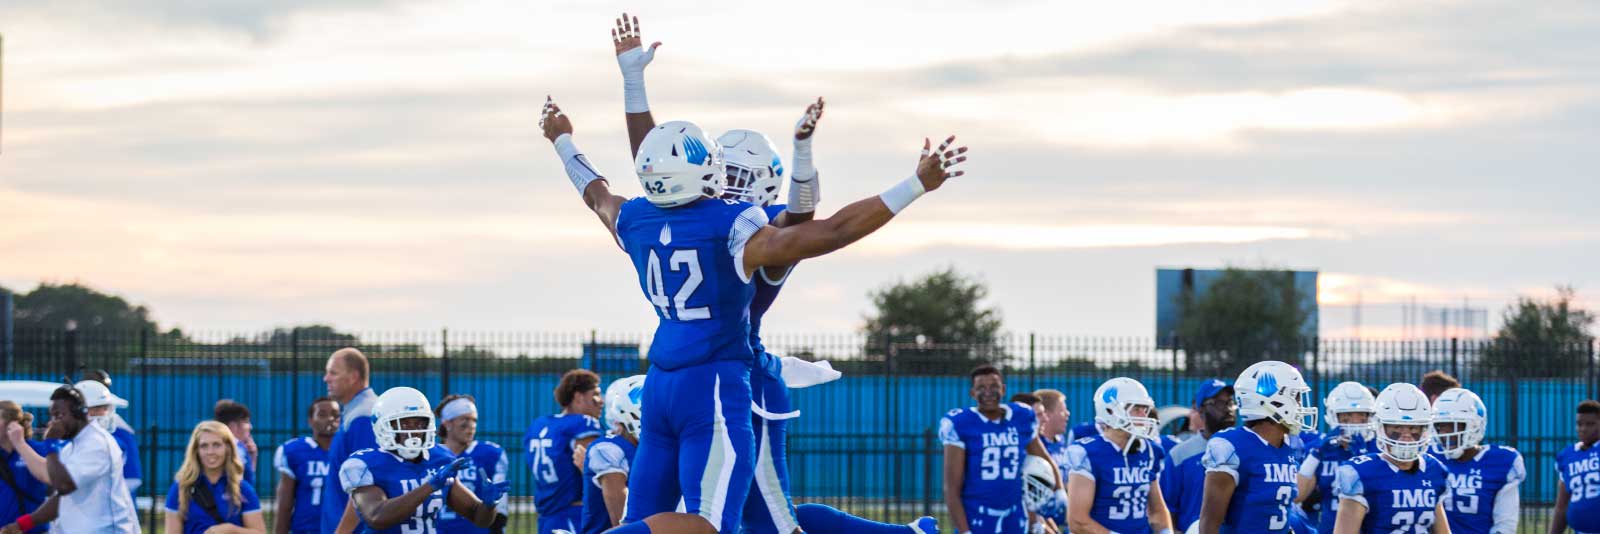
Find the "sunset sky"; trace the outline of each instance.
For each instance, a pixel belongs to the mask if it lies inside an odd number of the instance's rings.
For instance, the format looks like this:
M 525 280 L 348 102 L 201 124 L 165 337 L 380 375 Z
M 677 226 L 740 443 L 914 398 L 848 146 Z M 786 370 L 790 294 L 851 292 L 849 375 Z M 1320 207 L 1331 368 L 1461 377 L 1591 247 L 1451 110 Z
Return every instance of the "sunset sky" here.
M 44 281 L 78 281 L 152 307 L 163 328 L 252 330 L 320 321 L 349 329 L 575 330 L 648 331 L 655 319 L 628 263 L 583 206 L 535 123 L 546 94 L 554 95 L 574 121 L 577 139 L 619 193 L 635 195 L 609 30 L 618 12 L 637 8 L 647 39 L 665 41 L 646 77 L 657 120 L 687 119 L 714 131 L 743 127 L 768 131 L 787 158 L 791 124 L 817 95 L 830 101 L 815 142 L 826 214 L 910 175 L 923 137 L 955 133 L 973 149 L 966 176 L 925 197 L 880 232 L 845 251 L 801 264 L 767 323 L 777 332 L 843 332 L 859 328 L 873 287 L 951 265 L 987 280 L 1009 331 L 1060 334 L 1151 335 L 1156 267 L 1275 266 L 1321 270 L 1324 304 L 1423 302 L 1488 308 L 1492 317 L 1518 295 L 1550 295 L 1555 284 L 1574 284 L 1584 304 L 1600 303 L 1600 9 L 1595 2 L 1172 2 L 950 1 L 916 2 L 662 3 L 380 0 L 244 2 L 0 2 L 4 50 L 4 111 L 0 158 L 0 285 L 25 291 Z

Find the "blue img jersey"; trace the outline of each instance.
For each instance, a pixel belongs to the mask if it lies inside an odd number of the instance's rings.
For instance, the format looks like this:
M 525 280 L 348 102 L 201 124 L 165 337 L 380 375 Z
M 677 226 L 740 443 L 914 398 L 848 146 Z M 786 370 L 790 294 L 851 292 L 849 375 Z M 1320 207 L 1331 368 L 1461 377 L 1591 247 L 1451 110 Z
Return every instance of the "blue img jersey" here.
M 1433 455 L 1449 472 L 1448 478 L 1450 490 L 1444 501 L 1444 507 L 1451 531 L 1458 534 L 1488 534 L 1493 530 L 1497 513 L 1502 519 L 1515 518 L 1521 511 L 1516 494 L 1522 481 L 1527 477 L 1521 454 L 1513 448 L 1493 445 L 1482 445 L 1473 456 L 1457 460 L 1438 455 Z
M 1344 447 L 1339 435 L 1330 434 L 1327 439 L 1322 439 L 1310 450 L 1308 458 L 1301 464 L 1299 475 L 1314 479 L 1320 494 L 1321 507 L 1316 519 L 1318 533 L 1332 533 L 1336 518 L 1339 499 L 1333 487 L 1338 467 L 1353 457 L 1377 452 L 1376 441 L 1369 441 L 1360 436 L 1352 437 Z
M 339 471 L 340 484 L 349 492 L 368 486 L 375 486 L 382 490 L 388 499 L 394 499 L 423 485 L 430 470 L 446 465 L 455 458 L 448 449 L 437 445 L 422 455 L 419 461 L 408 461 L 391 452 L 374 449 L 359 450 L 342 464 Z M 432 534 L 438 532 L 437 521 L 439 513 L 447 506 L 442 492 L 435 491 L 416 510 L 408 520 L 388 529 L 374 529 L 369 525 L 362 525 L 366 530 L 356 530 L 372 534 Z
M 601 429 L 599 421 L 587 415 L 579 414 L 557 414 L 543 416 L 535 420 L 527 429 L 523 437 L 524 449 L 527 453 L 527 466 L 532 473 L 535 485 L 536 508 L 540 515 L 552 515 L 573 506 L 581 506 L 582 494 L 582 480 L 573 459 L 574 445 L 577 440 L 600 435 Z
M 1567 517 L 1569 527 L 1574 531 L 1590 533 L 1600 532 L 1600 444 L 1594 444 L 1585 448 L 1582 443 L 1577 443 L 1564 449 L 1556 456 L 1556 468 L 1561 482 L 1566 488 L 1570 496 Z
M 303 437 L 286 442 L 278 447 L 274 455 L 274 466 L 276 471 L 294 481 L 294 505 L 291 518 L 291 532 L 295 534 L 306 534 L 319 532 L 323 493 L 331 468 L 328 458 L 328 451 L 321 448 L 313 438 Z
M 629 474 L 637 445 L 621 435 L 611 434 L 593 441 L 586 452 L 583 474 L 584 485 L 583 496 L 584 508 L 580 534 L 599 534 L 611 528 L 611 516 L 604 500 L 602 489 L 599 485 L 600 477 L 607 474 L 620 473 L 626 478 Z
M 1006 403 L 1001 405 L 1005 410 L 1004 416 L 998 421 L 989 420 L 978 412 L 976 407 L 952 410 L 941 419 L 939 435 L 942 444 L 960 447 L 966 450 L 965 480 L 961 494 L 962 501 L 969 506 L 978 505 L 990 508 L 1007 509 L 1020 505 L 1022 485 L 1019 473 L 1028 443 L 1034 439 L 1037 429 L 1035 414 L 1031 408 L 1019 403 Z
M 141 457 L 139 453 L 138 441 L 131 429 L 115 425 L 111 431 L 111 435 L 122 450 L 124 463 L 123 476 L 132 492 L 137 495 L 138 486 L 142 485 Z
M 1220 472 L 1233 476 L 1237 483 L 1222 525 L 1222 533 L 1284 533 L 1289 531 L 1289 516 L 1296 492 L 1297 463 L 1292 448 L 1287 444 L 1275 447 L 1246 427 L 1234 427 L 1218 432 L 1208 442 L 1202 460 L 1207 473 Z
M 476 493 L 488 486 L 498 486 L 504 491 L 508 486 L 507 478 L 509 467 L 508 457 L 503 448 L 496 443 L 485 441 L 472 441 L 461 454 L 472 459 L 472 466 L 457 472 L 456 481 L 469 491 Z M 472 524 L 469 518 L 463 517 L 446 507 L 440 511 L 438 526 L 440 534 L 488 534 L 489 530 Z M 507 513 L 506 500 L 502 500 L 496 510 L 501 513 Z
M 10 484 L 0 483 L 0 525 L 13 523 L 20 515 L 32 512 L 43 503 L 51 491 L 47 483 L 35 479 L 27 469 L 25 462 L 20 453 L 14 450 L 8 453 L 0 450 L 0 461 L 4 462 L 4 469 L 9 471 L 11 479 L 21 493 L 17 493 Z M 28 440 L 28 444 L 34 451 L 42 456 L 48 456 L 49 448 L 45 442 Z M 48 531 L 48 525 L 42 524 L 27 532 L 34 533 Z
M 377 448 L 373 427 L 375 420 L 370 411 L 378 396 L 371 389 L 367 388 L 355 395 L 349 403 L 344 403 L 341 409 L 341 425 L 329 444 L 328 461 L 330 466 L 341 466 L 347 458 L 357 451 Z M 321 502 L 321 531 L 333 532 L 338 525 L 348 504 L 348 494 L 342 486 L 339 476 L 325 480 L 323 496 Z
M 1163 498 L 1174 523 L 1174 531 L 1183 532 L 1194 522 L 1198 520 L 1203 499 L 1205 468 L 1201 461 L 1207 446 L 1207 439 L 1197 433 L 1188 439 L 1169 449 L 1159 478 Z
M 1067 448 L 1067 468 L 1071 476 L 1088 477 L 1094 484 L 1095 490 L 1089 518 L 1111 531 L 1123 534 L 1150 533 L 1148 506 L 1152 487 L 1160 473 L 1166 454 L 1161 447 L 1151 442 L 1142 441 L 1125 454 L 1102 435 L 1078 440 Z
M 1373 453 L 1352 458 L 1339 467 L 1334 489 L 1339 498 L 1360 503 L 1367 509 L 1359 531 L 1364 534 L 1430 534 L 1436 519 L 1435 510 L 1448 487 L 1447 470 L 1432 456 L 1424 455 L 1411 470 L 1403 471 L 1377 453 Z
M 1071 443 L 1065 440 L 1063 436 L 1040 436 L 1041 443 L 1056 464 L 1060 473 L 1061 478 L 1065 483 L 1068 475 L 1067 452 L 1068 447 Z M 1053 516 L 1049 518 L 1055 520 L 1056 524 L 1064 529 L 1066 524 L 1065 512 L 1057 516 Z
M 644 198 L 635 198 L 622 205 L 616 223 L 617 235 L 638 273 L 640 287 L 660 318 L 649 351 L 650 364 L 669 371 L 718 360 L 751 360 L 749 308 L 755 290 L 743 268 L 744 246 L 749 237 L 769 222 L 765 212 L 759 207 L 733 200 L 703 199 L 681 207 L 659 208 Z

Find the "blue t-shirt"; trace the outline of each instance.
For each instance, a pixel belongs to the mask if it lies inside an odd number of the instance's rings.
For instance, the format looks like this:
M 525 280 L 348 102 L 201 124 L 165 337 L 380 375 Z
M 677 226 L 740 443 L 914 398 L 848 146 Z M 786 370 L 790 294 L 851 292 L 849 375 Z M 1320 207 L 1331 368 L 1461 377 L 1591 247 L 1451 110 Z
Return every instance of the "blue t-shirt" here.
M 1220 472 L 1233 476 L 1237 483 L 1221 528 L 1223 533 L 1284 533 L 1289 531 L 1289 515 L 1296 492 L 1297 463 L 1294 458 L 1294 452 L 1287 444 L 1275 447 L 1247 427 L 1234 427 L 1219 432 L 1209 440 L 1202 461 L 1207 473 Z
M 375 419 L 370 413 L 378 396 L 369 388 L 360 392 L 348 403 L 342 405 L 340 427 L 331 441 L 328 451 L 329 466 L 339 466 L 356 451 L 377 448 L 373 427 Z M 332 532 L 338 525 L 348 504 L 349 495 L 342 486 L 339 476 L 325 481 L 322 503 L 321 531 Z
M 979 413 L 976 407 L 951 410 L 941 419 L 939 433 L 941 444 L 965 448 L 965 477 L 961 495 L 961 500 L 969 506 L 975 505 L 998 509 L 1007 509 L 1021 505 L 1021 488 L 1020 469 L 1028 445 L 1037 435 L 1037 421 L 1032 408 L 1019 403 L 1003 403 L 1004 415 L 998 420 L 990 420 Z
M 245 481 L 255 485 L 255 462 L 251 457 L 245 444 L 241 441 L 236 441 L 236 447 L 237 457 L 240 459 L 244 466 L 243 476 Z
M 278 472 L 294 481 L 294 504 L 291 517 L 291 533 L 314 533 L 319 532 L 323 491 L 331 471 L 327 450 L 321 448 L 312 437 L 303 437 L 288 441 L 278 447 L 274 455 L 274 467 Z
M 340 484 L 348 493 L 366 486 L 375 486 L 384 492 L 386 498 L 393 499 L 423 485 L 430 471 L 450 463 L 455 458 L 446 448 L 436 445 L 419 457 L 419 461 L 408 461 L 391 452 L 374 449 L 358 451 L 340 465 L 339 474 Z M 363 523 L 365 529 L 356 531 L 372 534 L 405 534 L 437 532 L 437 520 L 440 512 L 446 505 L 442 491 L 435 490 L 413 513 L 409 520 L 387 529 L 375 529 Z
M 670 370 L 721 360 L 751 361 L 749 310 L 755 288 L 743 270 L 744 247 L 749 237 L 769 222 L 765 212 L 759 207 L 733 200 L 704 199 L 676 208 L 659 208 L 641 196 L 624 203 L 616 221 L 617 236 L 636 269 L 640 287 L 660 318 L 648 353 L 651 365 Z
M 1489 534 L 1494 526 L 1494 514 L 1498 497 L 1502 489 L 1509 488 L 1514 492 L 1526 477 L 1525 465 L 1522 457 L 1514 448 L 1492 445 L 1481 445 L 1475 455 L 1459 460 L 1450 459 L 1437 454 L 1433 455 L 1450 472 L 1448 476 L 1450 491 L 1444 502 L 1445 513 L 1452 533 L 1465 534 Z M 1507 510 L 1519 514 L 1521 510 Z
M 464 450 L 462 454 L 472 459 L 473 465 L 458 472 L 456 477 L 457 483 L 476 494 L 488 486 L 497 486 L 503 496 L 508 484 L 507 479 L 509 462 L 508 457 L 502 447 L 492 442 L 484 441 L 473 441 Z M 438 525 L 440 534 L 488 534 L 488 529 L 474 525 L 469 518 L 460 516 L 446 506 L 441 512 Z M 501 500 L 497 508 L 499 512 L 506 513 L 506 500 Z
M 1377 452 L 1375 441 L 1369 441 L 1361 436 L 1354 436 L 1349 440 L 1348 447 L 1341 446 L 1340 435 L 1331 434 L 1325 439 L 1321 439 L 1310 451 L 1307 459 L 1301 463 L 1299 475 L 1314 479 L 1320 495 L 1320 510 L 1316 519 L 1318 532 L 1332 533 L 1337 514 L 1339 500 L 1333 487 L 1338 468 L 1342 463 L 1354 457 Z
M 610 434 L 593 441 L 587 450 L 583 473 L 584 487 L 583 494 L 584 508 L 580 534 L 600 534 L 611 528 L 611 520 L 599 482 L 601 476 L 614 473 L 620 473 L 626 478 L 630 472 L 632 462 L 637 446 L 625 437 L 615 434 Z
M 0 457 L 11 474 L 13 480 L 22 493 L 20 496 L 12 489 L 11 485 L 0 482 L 0 525 L 13 523 L 20 515 L 32 512 L 41 505 L 50 492 L 49 484 L 36 480 L 28 470 L 24 460 L 18 451 L 14 450 L 8 453 L 0 451 Z M 28 440 L 28 445 L 37 453 L 43 456 L 48 454 L 49 448 L 44 442 Z M 34 533 L 48 531 L 48 526 L 42 524 L 27 532 Z
M 1430 534 L 1435 520 L 1435 510 L 1448 487 L 1447 470 L 1435 457 L 1424 455 L 1412 469 L 1403 471 L 1377 453 L 1353 457 L 1338 468 L 1334 489 L 1340 499 L 1358 502 L 1367 509 L 1359 531 L 1364 534 Z
M 1070 427 L 1067 438 L 1070 442 L 1074 442 L 1079 439 L 1090 437 L 1099 436 L 1099 431 L 1098 426 L 1094 421 L 1082 423 Z
M 257 494 L 252 484 L 241 480 L 239 486 L 241 501 L 237 506 L 228 494 L 225 476 L 212 483 L 203 474 L 196 480 L 196 484 L 204 484 L 211 493 L 219 514 L 226 524 L 243 526 L 243 515 L 247 513 L 260 513 L 261 509 Z M 220 524 L 198 503 L 190 498 L 187 509 L 184 513 L 183 534 L 203 534 L 208 528 Z M 168 513 L 178 513 L 180 484 L 175 480 L 170 487 L 166 499 L 165 508 Z
M 1198 520 L 1203 500 L 1204 483 L 1206 470 L 1202 462 L 1203 456 L 1207 446 L 1207 439 L 1197 434 L 1169 449 L 1161 472 L 1160 481 L 1162 496 L 1174 522 L 1174 531 L 1183 532 L 1194 522 Z
M 139 450 L 137 440 L 134 434 L 130 429 L 120 426 L 114 426 L 110 433 L 122 451 L 124 463 L 123 476 L 133 494 L 137 495 L 138 486 L 142 484 L 142 473 Z
M 523 437 L 524 449 L 527 453 L 527 465 L 533 476 L 537 511 L 542 515 L 555 514 L 582 500 L 582 486 L 581 475 L 573 461 L 574 444 L 577 440 L 601 435 L 601 427 L 598 420 L 587 415 L 574 413 L 542 416 L 534 421 L 527 429 Z
M 1161 447 L 1151 442 L 1140 441 L 1125 454 L 1102 435 L 1078 440 L 1067 448 L 1067 469 L 1070 476 L 1088 477 L 1094 484 L 1094 496 L 1089 518 L 1109 530 L 1122 534 L 1149 533 L 1148 507 L 1152 485 L 1156 483 L 1166 454 Z
M 1600 444 L 1593 444 L 1585 448 L 1580 442 L 1561 451 L 1556 458 L 1556 467 L 1560 481 L 1567 489 L 1570 496 L 1567 517 L 1569 527 L 1578 532 L 1600 532 Z

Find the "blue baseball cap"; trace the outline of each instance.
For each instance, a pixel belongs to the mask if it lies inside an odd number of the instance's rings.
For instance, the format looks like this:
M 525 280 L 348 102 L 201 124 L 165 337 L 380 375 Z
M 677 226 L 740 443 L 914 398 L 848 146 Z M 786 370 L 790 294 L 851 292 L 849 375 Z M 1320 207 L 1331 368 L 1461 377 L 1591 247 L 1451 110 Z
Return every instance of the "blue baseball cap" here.
M 1204 401 L 1213 397 L 1223 391 L 1227 391 L 1232 392 L 1234 388 L 1232 385 L 1218 378 L 1210 378 L 1202 381 L 1199 386 L 1194 397 L 1193 406 L 1198 406 L 1203 405 Z

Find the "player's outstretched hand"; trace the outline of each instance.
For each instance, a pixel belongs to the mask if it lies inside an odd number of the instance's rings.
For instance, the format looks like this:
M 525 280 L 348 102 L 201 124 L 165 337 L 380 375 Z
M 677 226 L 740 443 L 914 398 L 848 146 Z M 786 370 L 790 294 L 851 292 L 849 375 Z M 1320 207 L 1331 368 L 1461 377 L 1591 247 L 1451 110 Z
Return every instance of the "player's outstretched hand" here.
M 653 43 L 647 50 L 643 47 L 639 22 L 636 16 L 630 18 L 628 14 L 624 13 L 617 19 L 615 27 L 611 32 L 612 38 L 619 65 L 625 74 L 636 73 L 642 74 L 643 70 L 653 59 L 655 51 L 662 43 L 658 41 Z
M 451 484 L 455 482 L 454 478 L 456 473 L 467 466 L 471 463 L 471 458 L 464 456 L 459 456 L 449 463 L 445 465 L 432 470 L 425 482 L 437 489 L 444 490 L 448 490 Z
M 805 140 L 811 137 L 814 133 L 817 125 L 823 115 L 825 103 L 823 98 L 819 97 L 816 102 L 808 106 L 805 113 L 796 124 L 795 135 L 796 140 Z
M 955 166 L 963 162 L 967 159 L 964 155 L 968 150 L 966 146 L 953 147 L 956 137 L 952 134 L 940 145 L 936 151 L 931 151 L 931 141 L 925 138 L 925 142 L 917 168 L 916 173 L 925 190 L 930 192 L 936 190 L 948 179 L 964 175 L 964 170 L 953 170 Z
M 547 100 L 543 109 L 539 125 L 545 137 L 553 143 L 560 135 L 573 133 L 573 128 L 569 119 L 561 110 L 551 97 L 547 96 Z

